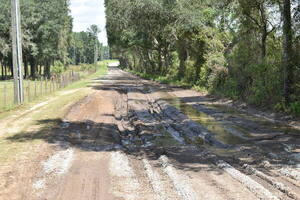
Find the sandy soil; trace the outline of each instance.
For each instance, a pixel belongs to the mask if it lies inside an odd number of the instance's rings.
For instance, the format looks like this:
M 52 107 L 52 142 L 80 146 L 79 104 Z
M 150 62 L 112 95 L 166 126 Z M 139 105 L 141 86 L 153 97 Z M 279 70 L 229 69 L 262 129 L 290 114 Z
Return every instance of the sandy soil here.
M 209 102 L 214 101 L 192 91 L 169 87 L 142 80 L 111 65 L 108 75 L 91 84 L 92 90 L 87 97 L 73 105 L 65 117 L 56 121 L 56 127 L 50 130 L 51 140 L 48 147 L 40 147 L 39 157 L 22 168 L 29 173 L 22 176 L 22 182 L 27 184 L 26 188 L 20 181 L 15 184 L 24 190 L 6 191 L 5 195 L 0 196 L 6 199 L 21 199 L 104 200 L 159 200 L 234 199 L 299 199 L 300 195 L 299 168 L 297 161 L 298 138 L 297 133 L 293 131 L 289 134 L 280 134 L 280 128 L 276 129 L 276 137 L 269 137 L 274 131 L 272 125 L 264 123 L 260 124 L 251 116 L 214 107 L 209 107 Z M 232 134 L 243 139 L 230 143 Z M 244 127 L 249 133 L 242 135 L 240 127 Z M 198 113 L 189 112 L 188 107 Z M 172 96 L 172 100 L 164 98 Z M 46 151 L 48 156 L 43 156 Z M 176 98 L 177 104 L 173 103 Z

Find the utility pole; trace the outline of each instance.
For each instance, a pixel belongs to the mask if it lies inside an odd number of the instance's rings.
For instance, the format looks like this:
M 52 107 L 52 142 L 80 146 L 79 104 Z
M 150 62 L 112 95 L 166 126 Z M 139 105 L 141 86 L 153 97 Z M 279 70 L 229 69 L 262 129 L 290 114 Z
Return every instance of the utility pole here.
M 96 36 L 95 40 L 94 53 L 94 64 L 96 64 L 98 60 L 98 44 L 97 46 L 98 41 L 98 37 L 96 35 L 95 38 Z
M 22 47 L 21 24 L 20 7 L 19 0 L 11 0 L 11 11 L 12 25 L 11 29 L 12 43 L 13 66 L 14 80 L 14 99 L 15 103 L 20 104 L 24 103 L 23 85 L 23 81 L 22 64 L 23 66 L 22 57 Z

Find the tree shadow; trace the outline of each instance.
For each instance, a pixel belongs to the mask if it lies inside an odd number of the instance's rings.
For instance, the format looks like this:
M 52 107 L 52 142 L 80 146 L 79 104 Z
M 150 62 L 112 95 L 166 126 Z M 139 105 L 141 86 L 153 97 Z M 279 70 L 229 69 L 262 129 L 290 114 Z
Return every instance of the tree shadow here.
M 225 120 L 225 124 L 239 129 L 244 132 L 250 133 L 256 136 L 246 141 L 233 145 L 231 149 L 228 150 L 218 149 L 213 152 L 218 153 L 219 157 L 230 162 L 239 164 L 241 160 L 245 163 L 250 164 L 260 164 L 262 160 L 268 160 L 271 164 L 288 165 L 293 165 L 293 162 L 290 163 L 292 154 L 290 152 L 286 152 L 286 147 L 282 143 L 295 147 L 300 143 L 298 131 L 287 128 L 283 126 L 271 123 L 257 121 L 251 119 L 251 116 L 248 117 L 246 113 L 241 113 L 237 110 L 229 109 L 226 107 L 208 107 L 203 104 L 208 101 L 214 101 L 215 97 L 208 95 L 204 96 L 185 96 L 177 98 L 179 101 L 185 103 L 194 104 L 193 109 L 199 110 L 208 115 L 215 117 L 218 122 L 223 123 Z M 144 94 L 153 92 L 146 87 L 153 87 L 152 82 L 143 82 L 142 86 L 137 86 L 133 80 L 138 80 L 139 78 L 135 76 L 125 77 L 112 76 L 108 79 L 118 81 L 113 84 L 104 84 L 100 86 L 93 86 L 94 89 L 102 90 L 111 89 L 116 90 L 122 93 L 127 93 L 126 88 L 130 87 L 130 91 L 138 92 Z M 168 92 L 179 91 L 185 89 L 184 87 L 172 87 L 171 86 L 155 83 L 156 91 Z M 139 111 L 137 114 L 143 115 L 146 111 Z M 226 117 L 226 119 L 217 117 L 221 115 Z M 282 132 L 286 134 L 276 134 L 279 132 Z M 180 122 L 177 126 L 183 126 Z M 227 136 L 232 136 L 229 132 Z M 119 70 L 115 68 L 111 70 Z
M 95 123 L 91 121 L 79 122 L 67 122 L 60 119 L 48 119 L 46 120 L 41 120 L 36 123 L 36 125 L 43 128 L 34 131 L 22 132 L 16 134 L 12 136 L 7 137 L 6 140 L 13 142 L 25 142 L 35 140 L 42 140 L 48 143 L 53 144 L 57 144 L 60 148 L 65 148 L 67 142 L 68 146 L 86 151 L 102 151 L 106 149 L 111 149 L 121 143 L 118 134 L 117 127 L 115 124 Z
M 116 124 L 104 123 L 96 123 L 92 121 L 64 121 L 60 119 L 39 120 L 35 125 L 36 125 L 42 128 L 33 131 L 21 132 L 5 138 L 7 141 L 14 142 L 25 143 L 29 141 L 42 140 L 50 144 L 55 144 L 55 146 L 62 149 L 71 148 L 75 148 L 84 151 L 96 152 L 113 151 L 121 151 L 137 159 L 142 156 L 154 161 L 158 161 L 161 155 L 166 155 L 170 159 L 175 167 L 181 170 L 197 172 L 203 170 L 216 170 L 215 167 L 209 157 L 205 157 L 203 153 L 204 149 L 201 149 L 190 146 L 184 146 L 179 144 L 175 145 L 169 145 L 169 144 L 161 146 L 154 142 L 156 138 L 152 137 L 148 140 L 142 140 L 142 135 L 136 136 L 141 139 L 142 143 L 137 142 L 134 148 L 127 148 L 123 146 L 121 140 L 127 137 L 129 133 L 121 133 Z M 154 141 L 152 146 L 146 147 L 142 145 L 150 141 Z M 152 129 L 154 127 L 149 125 L 148 129 Z M 206 165 L 207 167 L 201 167 L 197 165 Z
M 282 147 L 279 140 L 264 140 L 260 143 L 241 144 L 235 145 L 229 149 L 219 149 L 207 143 L 196 144 L 185 138 L 187 144 L 165 144 L 155 142 L 156 139 L 162 137 L 161 130 L 157 128 L 169 123 L 166 119 L 157 118 L 152 123 L 153 114 L 148 110 L 144 109 L 135 111 L 134 116 L 138 116 L 136 121 L 140 120 L 144 122 L 143 127 L 135 126 L 135 131 L 120 131 L 118 125 L 107 123 L 96 123 L 92 121 L 64 121 L 60 119 L 39 120 L 36 125 L 43 128 L 35 131 L 22 132 L 5 139 L 15 142 L 25 142 L 31 140 L 43 140 L 49 143 L 58 145 L 62 148 L 66 148 L 66 143 L 71 147 L 86 151 L 95 151 L 95 152 L 120 150 L 129 155 L 135 157 L 145 156 L 149 159 L 157 161 L 161 155 L 167 155 L 176 168 L 187 171 L 189 170 L 196 172 L 205 170 L 220 171 L 216 169 L 216 160 L 224 160 L 239 169 L 245 163 L 259 165 L 262 160 L 268 158 L 271 164 L 276 164 L 293 165 L 287 161 L 288 157 L 282 151 Z M 126 94 L 129 90 L 143 94 L 154 92 L 146 89 L 152 84 L 144 84 L 142 87 L 132 82 L 131 78 L 125 77 L 117 78 L 112 76 L 107 79 L 115 81 L 118 78 L 120 82 L 112 83 L 107 83 L 100 85 L 89 85 L 96 90 L 109 90 L 118 92 L 120 94 Z M 180 101 L 200 103 L 199 97 L 183 97 Z M 122 140 L 130 140 L 133 138 L 138 140 L 133 140 L 134 148 L 126 148 Z M 185 126 L 184 122 L 179 122 L 172 127 L 176 127 L 181 131 L 181 136 L 185 136 L 183 126 Z M 194 132 L 200 134 L 204 130 L 196 128 L 198 122 L 194 122 L 192 128 Z M 160 91 L 173 91 L 173 89 L 161 86 Z M 289 141 L 294 144 L 300 141 L 290 137 Z M 269 153 L 277 153 L 279 155 L 275 157 Z M 168 111 L 163 108 L 160 112 L 164 113 Z M 147 146 L 149 141 L 152 145 Z M 121 118 L 116 120 L 122 120 Z

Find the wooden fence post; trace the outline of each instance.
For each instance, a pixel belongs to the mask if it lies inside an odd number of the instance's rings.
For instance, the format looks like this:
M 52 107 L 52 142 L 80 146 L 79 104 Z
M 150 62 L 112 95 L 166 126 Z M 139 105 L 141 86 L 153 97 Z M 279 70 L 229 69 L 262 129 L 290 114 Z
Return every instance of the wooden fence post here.
M 71 74 L 72 83 L 75 82 L 74 73 L 74 71 L 72 69 Z
M 35 88 L 34 90 L 35 92 L 34 93 L 34 97 L 36 100 L 37 96 L 37 80 L 35 78 L 34 85 L 35 85 L 34 88 Z
M 50 77 L 49 82 L 49 93 L 52 93 L 52 86 L 51 81 L 52 77 Z
M 51 81 L 51 83 L 49 83 L 53 86 L 51 86 L 52 90 L 53 93 L 55 91 L 54 84 L 54 78 L 52 76 Z
M 65 83 L 65 78 L 63 74 L 61 76 L 61 88 L 63 88 Z
M 47 78 L 46 76 L 44 84 L 45 86 L 45 95 L 47 95 Z
M 7 104 L 7 87 L 5 83 L 4 84 L 4 92 L 3 90 L 4 98 L 4 110 L 6 108 Z
M 40 96 L 44 95 L 43 94 L 43 77 L 41 77 L 40 82 Z
M 28 89 L 27 94 L 28 92 L 27 96 L 28 94 L 28 101 L 29 103 L 31 99 L 30 96 L 30 80 L 28 80 L 28 84 L 27 85 Z
M 65 83 L 65 78 L 63 74 L 61 76 L 61 88 L 63 88 Z
M 62 87 L 62 75 L 60 75 L 59 82 L 59 86 L 61 90 Z

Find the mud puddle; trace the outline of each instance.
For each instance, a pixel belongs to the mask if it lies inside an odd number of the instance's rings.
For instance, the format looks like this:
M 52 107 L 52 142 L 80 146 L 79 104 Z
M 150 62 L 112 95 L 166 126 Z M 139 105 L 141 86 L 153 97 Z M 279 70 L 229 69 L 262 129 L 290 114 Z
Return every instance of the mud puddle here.
M 255 123 L 258 128 L 259 125 L 260 129 L 268 129 L 270 133 L 280 133 L 298 135 L 300 136 L 300 131 L 295 129 L 291 127 L 277 122 L 273 122 L 254 116 L 244 113 L 244 112 L 233 109 L 226 106 L 220 105 L 205 105 L 208 109 L 221 111 L 224 116 L 224 118 L 242 118 L 246 120 L 250 123 Z
M 178 140 L 175 138 L 180 136 L 172 135 L 167 130 L 166 132 L 164 128 L 159 128 L 161 133 L 162 134 L 158 135 L 157 136 L 153 142 L 156 146 L 162 147 L 179 146 L 184 142 L 179 140 L 181 139 L 179 138 Z
M 291 128 L 280 124 L 273 123 L 257 117 L 248 115 L 245 113 L 228 108 L 212 105 L 198 105 L 192 105 L 182 102 L 179 98 L 166 92 L 159 92 L 160 99 L 167 102 L 171 105 L 175 107 L 192 120 L 206 128 L 209 132 L 213 134 L 214 138 L 222 143 L 230 145 L 233 148 L 222 149 L 224 148 L 216 148 L 206 143 L 202 140 L 193 142 L 193 144 L 204 146 L 211 151 L 218 155 L 225 156 L 230 155 L 239 157 L 242 152 L 255 152 L 255 154 L 259 154 L 278 159 L 283 157 L 289 160 L 298 160 L 299 153 L 298 152 L 300 147 L 297 143 L 298 139 L 293 136 L 300 136 L 300 131 Z M 267 149 L 272 152 L 270 155 L 265 153 Z
M 277 123 L 273 123 L 269 121 L 253 116 L 247 114 L 221 105 L 208 105 L 202 106 L 201 104 L 201 108 L 207 111 L 202 112 L 197 109 L 192 105 L 187 104 L 181 101 L 180 99 L 173 95 L 165 92 L 159 92 L 160 96 L 171 105 L 175 107 L 194 121 L 204 126 L 211 132 L 215 134 L 215 138 L 225 143 L 225 144 L 234 145 L 250 143 L 257 137 L 264 136 L 271 136 L 276 134 L 289 135 L 300 135 L 300 131 L 297 130 L 285 125 Z M 222 121 L 226 120 L 226 125 Z M 230 123 L 227 123 L 229 119 Z
M 197 110 L 191 105 L 184 103 L 178 98 L 170 94 L 163 92 L 159 93 L 162 98 L 162 100 L 164 100 L 170 104 L 178 109 L 192 120 L 202 125 L 203 126 L 209 131 L 214 134 L 214 137 L 218 140 L 224 143 L 229 145 L 233 145 L 244 144 L 250 142 L 245 139 L 241 138 L 244 137 L 250 137 L 250 135 L 245 132 L 243 132 L 244 136 L 240 137 L 231 134 L 223 124 L 207 114 L 203 112 Z

